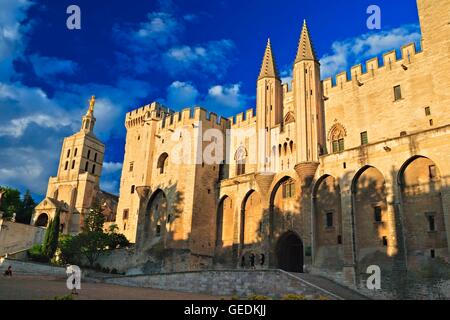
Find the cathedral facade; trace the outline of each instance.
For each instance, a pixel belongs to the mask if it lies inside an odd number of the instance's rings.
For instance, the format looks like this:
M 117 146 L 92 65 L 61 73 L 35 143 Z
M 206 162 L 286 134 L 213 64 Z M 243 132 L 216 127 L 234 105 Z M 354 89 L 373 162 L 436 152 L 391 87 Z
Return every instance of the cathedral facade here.
M 448 262 L 450 242 L 450 2 L 446 0 L 417 0 L 423 39 L 421 51 L 411 44 L 370 60 L 330 79 L 321 80 L 320 67 L 306 22 L 303 26 L 293 67 L 291 84 L 281 83 L 271 44 L 268 40 L 256 86 L 256 107 L 226 120 L 199 107 L 175 112 L 157 103 L 138 108 L 126 114 L 125 121 L 127 132 L 119 201 L 115 223 L 134 245 L 142 263 L 152 254 L 159 255 L 166 270 L 192 270 L 204 268 L 235 268 L 248 264 L 250 255 L 254 254 L 262 268 L 279 268 L 294 272 L 316 272 L 351 285 L 358 283 L 369 265 L 377 265 L 383 270 L 414 270 L 433 258 Z M 96 174 L 87 173 L 81 180 L 98 179 Z M 103 145 L 95 144 L 99 157 L 103 157 Z

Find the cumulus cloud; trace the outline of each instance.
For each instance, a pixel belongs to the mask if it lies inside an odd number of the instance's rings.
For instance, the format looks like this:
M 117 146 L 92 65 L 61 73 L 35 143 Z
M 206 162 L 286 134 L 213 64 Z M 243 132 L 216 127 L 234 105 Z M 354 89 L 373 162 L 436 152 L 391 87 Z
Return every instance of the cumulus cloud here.
M 247 102 L 249 98 L 245 95 L 240 92 L 240 84 L 234 84 L 226 86 L 218 85 L 212 87 L 208 90 L 208 94 L 205 100 L 204 105 L 208 108 L 230 108 L 234 109 L 243 108 Z
M 171 74 L 188 73 L 201 73 L 221 77 L 227 70 L 230 65 L 233 61 L 230 57 L 235 49 L 233 41 L 225 39 L 215 41 L 211 41 L 201 45 L 193 46 L 185 45 L 171 48 L 166 53 L 163 60 L 166 68 Z
M 174 109 L 179 109 L 195 105 L 197 101 L 199 93 L 197 89 L 191 84 L 186 82 L 175 81 L 168 87 L 167 92 L 167 97 L 164 103 Z
M 111 173 L 115 172 L 123 170 L 122 169 L 123 164 L 119 162 L 104 162 L 103 165 L 103 172 L 106 173 Z
M 191 83 L 176 81 L 167 88 L 167 98 L 161 101 L 171 108 L 178 109 L 198 105 L 212 110 L 229 109 L 237 109 L 245 107 L 250 98 L 246 94 L 241 93 L 240 84 L 222 85 L 216 85 L 209 88 L 207 93 L 203 94 Z
M 329 77 L 343 71 L 356 64 L 363 62 L 368 59 L 390 50 L 397 49 L 406 44 L 413 42 L 417 43 L 421 40 L 420 26 L 414 24 L 412 25 L 406 25 L 393 29 L 372 33 L 367 33 L 355 38 L 334 42 L 332 45 L 332 53 L 324 55 L 320 60 L 321 64 L 321 72 L 323 78 Z

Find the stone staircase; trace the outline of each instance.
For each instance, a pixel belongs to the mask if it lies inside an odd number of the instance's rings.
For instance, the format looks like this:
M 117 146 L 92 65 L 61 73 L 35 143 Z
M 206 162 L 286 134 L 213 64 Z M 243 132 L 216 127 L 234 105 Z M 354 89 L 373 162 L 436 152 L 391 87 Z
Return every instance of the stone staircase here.
M 329 294 L 333 296 L 339 300 L 369 300 L 371 299 L 361 294 L 355 290 L 353 290 L 321 276 L 311 274 L 303 273 L 288 273 L 293 277 L 306 282 L 313 286 L 320 288 L 321 290 L 329 292 Z

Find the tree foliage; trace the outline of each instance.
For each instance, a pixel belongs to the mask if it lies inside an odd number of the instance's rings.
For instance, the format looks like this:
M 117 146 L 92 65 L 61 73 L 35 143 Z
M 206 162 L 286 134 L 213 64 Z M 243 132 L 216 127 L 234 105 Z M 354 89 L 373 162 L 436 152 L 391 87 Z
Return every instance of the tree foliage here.
M 13 188 L 5 187 L 0 186 L 0 190 L 6 191 L 2 198 L 0 205 L 0 212 L 3 212 L 6 218 L 12 218 L 15 212 L 16 216 L 16 222 L 27 224 L 29 224 L 36 204 L 32 197 L 30 192 L 27 189 L 22 200 L 19 190 Z
M 42 250 L 44 255 L 50 260 L 52 259 L 55 253 L 58 246 L 58 240 L 60 228 L 60 210 L 58 209 L 55 215 L 54 219 L 51 220 L 47 229 L 44 237 L 43 248 Z
M 83 260 L 87 261 L 90 267 L 93 267 L 99 257 L 105 250 L 125 247 L 129 245 L 129 242 L 124 235 L 116 232 L 118 228 L 110 227 L 108 232 L 104 232 L 104 226 L 105 218 L 98 201 L 96 201 L 93 206 L 85 216 L 83 222 L 82 232 L 75 236 L 66 236 L 62 237 L 59 243 L 60 258 L 63 263 L 82 264 Z

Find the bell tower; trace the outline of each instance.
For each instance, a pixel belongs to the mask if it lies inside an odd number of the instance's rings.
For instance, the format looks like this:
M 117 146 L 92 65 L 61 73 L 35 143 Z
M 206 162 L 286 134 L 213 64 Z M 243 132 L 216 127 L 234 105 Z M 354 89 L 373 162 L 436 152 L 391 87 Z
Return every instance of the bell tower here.
M 49 220 L 53 218 L 57 210 L 61 210 L 61 232 L 66 233 L 75 234 L 79 232 L 82 224 L 83 217 L 92 206 L 92 201 L 99 191 L 99 186 L 105 150 L 105 146 L 94 134 L 95 116 L 94 118 L 95 97 L 93 96 L 90 101 L 88 111 L 82 118 L 82 124 L 79 132 L 64 139 L 61 151 L 57 175 L 54 177 L 50 177 L 47 189 L 46 197 L 36 208 L 32 223 L 36 223 L 38 217 L 45 214 Z
M 256 102 L 257 124 L 258 150 L 258 164 L 257 168 L 259 172 L 268 170 L 270 166 L 271 146 L 271 129 L 281 124 L 282 118 L 282 91 L 281 82 L 272 50 L 269 38 L 267 44 L 265 51 L 259 76 L 257 82 L 257 93 Z

